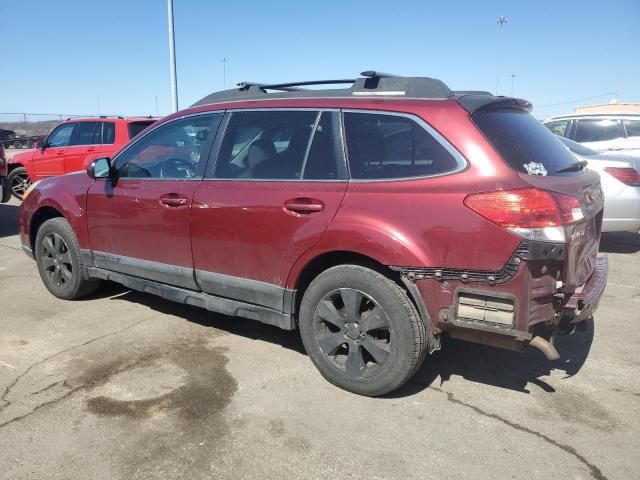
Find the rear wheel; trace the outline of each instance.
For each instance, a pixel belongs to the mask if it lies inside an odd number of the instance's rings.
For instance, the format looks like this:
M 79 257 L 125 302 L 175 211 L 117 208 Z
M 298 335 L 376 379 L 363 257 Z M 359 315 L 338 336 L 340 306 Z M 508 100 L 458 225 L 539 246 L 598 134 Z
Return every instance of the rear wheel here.
M 100 285 L 100 280 L 89 280 L 84 277 L 83 267 L 80 255 L 80 251 L 76 237 L 69 223 L 63 218 L 56 218 L 45 221 L 38 231 L 36 238 L 36 259 L 40 276 L 47 289 L 56 297 L 68 300 L 76 299 L 93 293 Z
M 313 281 L 305 293 L 300 310 L 300 331 L 305 348 L 309 356 L 324 377 L 332 383 L 348 391 L 369 396 L 381 395 L 390 392 L 405 383 L 420 366 L 425 356 L 427 339 L 426 330 L 415 308 L 404 291 L 394 282 L 376 271 L 357 265 L 342 265 L 326 270 Z
M 8 176 L 10 186 L 12 193 L 17 199 L 22 200 L 24 193 L 31 184 L 32 183 L 30 178 L 24 167 L 19 167 L 12 169 Z

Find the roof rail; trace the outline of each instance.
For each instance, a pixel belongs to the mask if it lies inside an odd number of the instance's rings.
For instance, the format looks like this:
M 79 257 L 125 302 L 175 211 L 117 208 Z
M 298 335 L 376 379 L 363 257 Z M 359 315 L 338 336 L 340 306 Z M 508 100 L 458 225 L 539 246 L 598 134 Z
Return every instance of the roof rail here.
M 365 97 L 369 96 L 382 97 L 427 98 L 443 99 L 455 95 L 441 80 L 425 77 L 402 77 L 374 70 L 367 70 L 362 72 L 360 78 L 350 79 L 333 79 L 278 83 L 240 82 L 237 89 L 232 89 L 213 93 L 201 99 L 191 106 L 198 106 L 217 103 L 246 100 L 255 100 L 267 98 L 312 98 Z M 308 89 L 303 87 L 322 85 L 351 85 L 346 88 L 324 89 Z

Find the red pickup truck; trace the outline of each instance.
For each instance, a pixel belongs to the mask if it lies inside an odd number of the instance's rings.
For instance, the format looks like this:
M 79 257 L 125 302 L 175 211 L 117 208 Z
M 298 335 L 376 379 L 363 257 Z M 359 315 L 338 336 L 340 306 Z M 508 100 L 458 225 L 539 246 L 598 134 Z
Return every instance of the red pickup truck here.
M 158 119 L 149 117 L 103 117 L 74 118 L 66 120 L 55 127 L 43 142 L 37 142 L 34 149 L 15 155 L 9 164 L 8 180 L 9 188 L 16 198 L 21 199 L 28 186 L 35 181 L 84 169 L 88 160 L 97 156 L 111 156 L 130 140 Z

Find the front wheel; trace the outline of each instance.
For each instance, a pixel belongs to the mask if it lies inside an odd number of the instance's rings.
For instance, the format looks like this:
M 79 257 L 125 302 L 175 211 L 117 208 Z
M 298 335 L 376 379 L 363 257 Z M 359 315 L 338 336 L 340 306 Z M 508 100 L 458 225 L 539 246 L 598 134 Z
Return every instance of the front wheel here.
M 322 273 L 310 284 L 302 300 L 300 311 L 300 329 L 303 342 L 308 355 L 324 377 L 336 386 L 355 393 L 370 396 L 381 395 L 392 391 L 404 384 L 417 371 L 425 357 L 427 346 L 427 336 L 425 327 L 407 294 L 395 282 L 375 271 L 358 265 L 344 265 L 331 268 Z
M 18 200 L 22 200 L 25 192 L 32 182 L 24 166 L 15 168 L 9 173 L 8 178 L 10 186 L 12 193 Z
M 35 249 L 36 259 L 40 276 L 46 288 L 56 297 L 67 300 L 77 299 L 92 293 L 99 287 L 100 281 L 87 279 L 84 277 L 83 266 L 80 254 L 80 249 L 75 235 L 69 223 L 63 218 L 55 218 L 45 221 L 37 232 Z

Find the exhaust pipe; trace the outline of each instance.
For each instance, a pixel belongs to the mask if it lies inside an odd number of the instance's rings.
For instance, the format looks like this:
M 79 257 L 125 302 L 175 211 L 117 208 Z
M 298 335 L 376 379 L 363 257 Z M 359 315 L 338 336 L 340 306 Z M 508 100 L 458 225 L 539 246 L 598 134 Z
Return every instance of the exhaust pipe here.
M 558 360 L 560 357 L 559 353 L 557 350 L 550 342 L 539 336 L 536 336 L 529 341 L 529 345 L 534 347 L 541 351 L 545 356 L 549 360 Z

